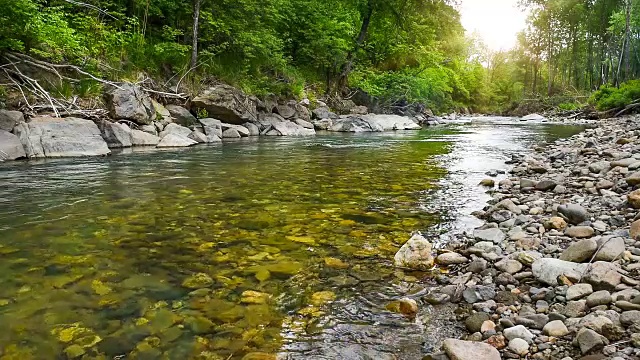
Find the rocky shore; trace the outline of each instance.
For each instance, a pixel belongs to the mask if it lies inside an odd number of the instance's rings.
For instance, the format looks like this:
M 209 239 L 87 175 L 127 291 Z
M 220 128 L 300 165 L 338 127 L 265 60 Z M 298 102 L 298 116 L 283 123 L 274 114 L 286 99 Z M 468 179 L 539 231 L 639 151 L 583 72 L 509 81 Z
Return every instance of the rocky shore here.
M 27 117 L 19 111 L 0 110 L 0 161 L 22 159 L 109 155 L 112 149 L 136 147 L 149 147 L 166 148 L 187 147 L 199 144 L 219 144 L 225 141 L 261 136 L 315 136 L 316 130 L 335 132 L 377 132 L 399 130 L 416 130 L 438 121 L 431 114 L 414 113 L 409 116 L 368 114 L 368 109 L 349 100 L 341 101 L 334 112 L 325 104 L 319 101 L 313 104 L 308 100 L 301 101 L 272 99 L 259 99 L 227 85 L 218 85 L 208 89 L 185 105 L 167 104 L 163 105 L 153 99 L 139 87 L 133 84 L 122 83 L 105 90 L 104 103 L 109 117 L 89 119 L 70 117 L 37 116 Z
M 437 285 L 431 286 L 429 294 L 419 299 L 405 299 L 410 314 L 419 306 L 454 303 L 458 306 L 456 318 L 463 322 L 469 333 L 465 338 L 444 340 L 441 352 L 428 355 L 424 359 L 476 360 L 481 359 L 640 359 L 640 284 L 638 273 L 640 266 L 640 190 L 635 190 L 640 184 L 640 116 L 622 119 L 605 120 L 579 134 L 548 146 L 537 147 L 530 155 L 511 159 L 512 169 L 506 178 L 487 178 L 481 185 L 491 187 L 492 199 L 487 207 L 475 215 L 485 220 L 485 225 L 461 236 L 457 242 L 436 251 L 426 238 L 416 234 L 396 254 L 395 265 L 405 269 L 424 270 L 435 265 L 449 272 L 445 275 L 436 275 Z

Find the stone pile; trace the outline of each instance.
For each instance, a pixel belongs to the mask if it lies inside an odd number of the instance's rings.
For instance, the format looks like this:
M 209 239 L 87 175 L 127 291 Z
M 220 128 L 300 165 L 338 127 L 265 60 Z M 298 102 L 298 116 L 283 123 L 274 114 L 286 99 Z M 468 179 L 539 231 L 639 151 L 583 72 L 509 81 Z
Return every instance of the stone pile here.
M 436 276 L 437 284 L 418 302 L 431 304 L 458 303 L 458 320 L 463 321 L 469 333 L 463 340 L 446 340 L 442 352 L 428 355 L 426 359 L 570 359 L 634 359 L 640 358 L 640 213 L 640 142 L 640 117 L 604 121 L 578 135 L 537 149 L 528 156 L 515 156 L 509 162 L 514 165 L 508 178 L 495 181 L 490 205 L 475 214 L 486 221 L 483 226 L 464 236 L 435 258 L 435 264 L 449 268 L 449 274 Z M 421 242 L 421 250 L 430 247 Z M 413 263 L 425 264 L 414 258 Z

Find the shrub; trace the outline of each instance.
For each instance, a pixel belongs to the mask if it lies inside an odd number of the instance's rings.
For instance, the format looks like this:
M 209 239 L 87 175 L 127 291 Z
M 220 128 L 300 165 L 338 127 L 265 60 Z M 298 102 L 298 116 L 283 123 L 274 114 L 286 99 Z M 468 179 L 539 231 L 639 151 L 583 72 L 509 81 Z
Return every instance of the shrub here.
M 622 84 L 618 89 L 609 85 L 605 85 L 593 94 L 590 100 L 591 103 L 595 105 L 598 110 L 608 110 L 623 107 L 639 99 L 640 99 L 640 80 L 632 80 Z

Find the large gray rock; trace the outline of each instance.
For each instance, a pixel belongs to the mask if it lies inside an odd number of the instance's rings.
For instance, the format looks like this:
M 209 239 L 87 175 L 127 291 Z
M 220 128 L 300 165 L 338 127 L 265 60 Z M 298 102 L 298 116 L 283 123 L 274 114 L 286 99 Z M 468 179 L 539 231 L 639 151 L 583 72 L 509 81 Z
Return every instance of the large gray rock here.
M 443 349 L 451 360 L 501 360 L 501 356 L 497 349 L 488 344 L 480 342 L 473 342 L 454 339 L 446 339 L 443 343 Z
M 297 103 L 294 101 L 290 101 L 286 103 L 277 104 L 274 111 L 285 119 L 293 119 L 296 114 L 296 107 Z
M 476 229 L 473 234 L 475 239 L 481 241 L 490 241 L 496 244 L 500 244 L 505 240 L 506 236 L 500 229 L 496 228 L 491 228 L 487 229 Z
M 104 96 L 107 108 L 110 114 L 111 118 L 118 120 L 124 119 L 133 121 L 139 124 L 150 124 L 155 118 L 156 111 L 149 96 L 139 87 L 133 84 L 127 83 L 118 83 L 118 88 L 112 87 L 106 90 Z
M 12 132 L 13 128 L 20 123 L 25 121 L 23 113 L 19 111 L 0 110 L 0 129 L 8 132 Z
M 245 127 L 241 125 L 236 125 L 223 123 L 221 124 L 223 132 L 227 130 L 228 129 L 234 129 L 239 133 L 241 137 L 249 137 L 251 134 L 249 130 Z
M 45 116 L 31 119 L 29 123 L 22 123 L 14 128 L 14 133 L 19 137 L 27 156 L 31 158 L 60 157 L 95 156 L 108 155 L 110 151 L 98 127 L 93 121 L 76 118 L 54 118 Z
M 227 123 L 240 125 L 246 122 L 252 122 L 258 120 L 257 109 L 257 99 L 248 96 L 240 90 L 227 85 L 217 85 L 207 90 L 202 94 L 192 100 L 192 108 L 199 109 L 203 109 L 207 111 L 208 116 L 213 117 Z
M 246 128 L 249 132 L 249 136 L 259 136 L 260 132 L 260 128 L 255 124 L 250 122 L 248 122 L 242 125 L 242 126 Z
M 560 260 L 561 259 L 547 258 L 543 258 L 535 261 L 532 265 L 532 271 L 535 278 L 544 283 L 555 286 L 559 284 L 557 280 L 560 275 L 575 274 L 582 274 L 587 268 L 587 264 L 582 264 Z
M 420 234 L 415 234 L 401 247 L 394 257 L 395 266 L 412 269 L 421 270 L 427 270 L 433 267 L 434 259 L 431 253 L 432 249 L 432 244 Z
M 205 133 L 207 137 L 209 143 L 218 142 L 221 140 L 223 132 L 222 126 L 222 122 L 219 120 L 211 118 L 207 118 L 199 120 L 203 127 Z
M 420 130 L 422 127 L 410 118 L 405 116 L 391 115 L 363 115 L 362 118 L 370 124 L 372 128 L 382 128 L 383 131 L 404 130 Z
M 600 249 L 597 253 L 595 257 L 595 261 L 613 261 L 618 258 L 624 253 L 625 249 L 625 240 L 621 237 L 603 237 L 598 240 L 597 244 Z
M 558 212 L 564 216 L 568 221 L 568 222 L 572 224 L 577 225 L 589 219 L 589 214 L 586 209 L 579 205 L 575 204 L 569 204 L 563 205 L 558 206 Z
M 338 119 L 339 117 L 338 115 L 332 112 L 331 112 L 329 108 L 325 106 L 322 106 L 317 108 L 312 111 L 313 118 L 318 120 L 327 119 Z
M 577 332 L 576 340 L 580 348 L 582 354 L 586 354 L 597 349 L 600 349 L 609 343 L 604 337 L 600 335 L 595 331 L 585 327 L 583 327 Z
M 192 130 L 183 126 L 173 123 L 169 123 L 159 135 L 160 138 L 163 138 L 170 134 L 180 135 L 181 136 L 187 138 L 191 134 Z
M 102 136 L 106 142 L 109 148 L 126 148 L 132 146 L 131 135 L 131 129 L 127 125 L 104 120 L 99 123 L 99 128 L 101 132 Z
M 595 253 L 598 248 L 597 242 L 592 239 L 585 239 L 573 243 L 566 249 L 561 253 L 560 259 L 566 261 L 579 263 L 584 262 L 591 259 Z
M 161 139 L 157 136 L 140 130 L 133 129 L 131 132 L 131 142 L 133 146 L 154 146 L 158 145 Z
M 332 125 L 326 130 L 334 132 L 351 132 L 355 133 L 370 132 L 381 132 L 385 130 L 381 126 L 373 127 L 371 123 L 368 122 L 361 117 L 357 116 L 347 116 L 337 119 L 333 120 Z
M 193 140 L 199 143 L 207 143 L 209 142 L 207 136 L 203 133 L 199 131 L 195 131 L 195 130 L 190 133 L 188 137 L 188 138 Z
M 4 130 L 0 129 L 0 161 L 9 160 L 13 160 L 21 158 L 25 158 L 27 156 L 25 152 L 24 148 L 19 138 L 15 135 L 8 132 Z
M 613 290 L 622 282 L 622 276 L 619 271 L 620 270 L 614 263 L 599 261 L 589 265 L 589 270 L 584 277 L 583 281 L 592 285 L 595 290 Z
M 169 133 L 161 139 L 157 146 L 159 148 L 187 147 L 198 144 L 197 142 L 185 136 L 175 133 Z
M 176 123 L 183 126 L 192 126 L 197 124 L 197 120 L 188 110 L 181 106 L 171 104 L 166 106 L 166 108 L 170 114 L 174 121 Z
M 227 139 L 238 139 L 242 137 L 241 135 L 236 129 L 232 128 L 229 128 L 225 130 L 224 129 L 222 138 Z
M 504 335 L 507 340 L 511 340 L 517 338 L 523 339 L 529 343 L 533 343 L 534 336 L 525 326 L 521 325 L 517 325 L 503 330 Z
M 309 129 L 290 121 L 285 121 L 283 122 L 276 123 L 272 125 L 272 130 L 274 130 L 281 136 L 313 136 L 316 134 L 314 129 Z

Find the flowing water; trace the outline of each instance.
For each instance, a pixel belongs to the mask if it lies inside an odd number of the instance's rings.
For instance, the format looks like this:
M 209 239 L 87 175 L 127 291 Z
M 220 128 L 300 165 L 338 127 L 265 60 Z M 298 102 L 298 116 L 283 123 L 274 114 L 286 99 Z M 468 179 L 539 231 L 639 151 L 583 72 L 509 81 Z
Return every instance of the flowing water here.
M 259 139 L 170 151 L 139 151 L 102 158 L 0 163 L 0 359 L 272 359 L 274 354 L 283 359 L 418 359 L 440 339 L 457 331 L 448 321 L 449 309 L 424 306 L 415 321 L 385 310 L 387 303 L 410 294 L 418 298 L 428 277 L 396 270 L 391 266 L 394 253 L 416 230 L 441 243 L 478 223 L 469 213 L 482 208 L 489 195 L 477 185 L 487 171 L 506 169 L 505 160 L 533 144 L 579 133 L 580 127 L 515 122 L 508 119 L 469 119 L 420 131 L 357 135 L 320 135 L 314 138 Z

